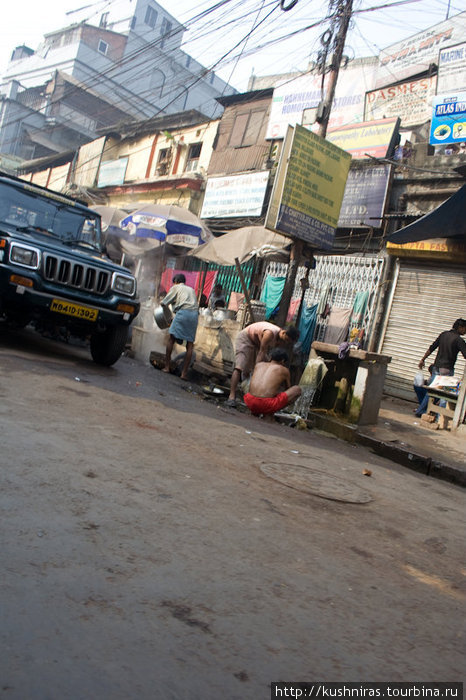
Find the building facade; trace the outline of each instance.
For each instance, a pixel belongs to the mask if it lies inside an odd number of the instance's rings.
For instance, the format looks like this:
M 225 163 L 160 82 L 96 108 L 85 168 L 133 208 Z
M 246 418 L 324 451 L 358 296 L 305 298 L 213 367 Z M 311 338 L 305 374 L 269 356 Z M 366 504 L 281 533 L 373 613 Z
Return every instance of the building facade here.
M 23 46 L 15 49 L 3 77 L 0 92 L 0 152 L 28 159 L 46 156 L 79 146 L 95 137 L 100 129 L 129 118 L 139 120 L 196 109 L 212 119 L 220 114 L 221 108 L 215 97 L 236 92 L 214 73 L 208 70 L 181 49 L 184 27 L 171 15 L 153 0 L 116 0 L 112 3 L 102 2 L 72 13 L 73 25 L 46 34 L 43 42 L 35 51 Z

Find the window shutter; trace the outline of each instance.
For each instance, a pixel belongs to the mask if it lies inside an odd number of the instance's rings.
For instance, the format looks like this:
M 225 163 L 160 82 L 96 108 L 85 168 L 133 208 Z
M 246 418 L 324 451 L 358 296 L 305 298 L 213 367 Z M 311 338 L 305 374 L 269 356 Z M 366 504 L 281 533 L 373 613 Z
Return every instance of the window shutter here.
M 237 115 L 233 127 L 230 138 L 230 142 L 229 145 L 233 147 L 238 147 L 243 145 L 243 139 L 246 129 L 249 117 L 249 113 L 245 114 Z

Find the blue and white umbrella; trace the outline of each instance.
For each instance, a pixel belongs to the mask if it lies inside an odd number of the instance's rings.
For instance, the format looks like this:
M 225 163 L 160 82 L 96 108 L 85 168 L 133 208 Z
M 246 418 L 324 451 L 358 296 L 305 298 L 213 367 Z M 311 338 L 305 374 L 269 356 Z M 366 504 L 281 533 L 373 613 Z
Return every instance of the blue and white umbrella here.
M 163 243 L 191 248 L 195 248 L 209 240 L 213 237 L 209 230 L 198 217 L 187 209 L 174 205 L 166 205 L 150 203 L 132 212 L 120 221 L 120 227 L 125 232 L 127 240 L 148 239 L 159 245 Z

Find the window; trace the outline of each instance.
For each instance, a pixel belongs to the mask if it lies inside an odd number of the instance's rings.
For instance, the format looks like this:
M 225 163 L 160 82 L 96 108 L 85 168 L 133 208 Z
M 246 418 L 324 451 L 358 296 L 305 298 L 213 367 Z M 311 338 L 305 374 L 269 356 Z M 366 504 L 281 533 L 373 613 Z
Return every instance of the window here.
M 106 12 L 102 14 L 100 19 L 99 26 L 103 28 L 107 27 L 109 12 Z
M 201 152 L 202 147 L 202 143 L 194 143 L 189 146 L 187 158 L 185 172 L 192 172 L 198 170 L 199 166 L 199 160 Z
M 162 37 L 161 46 L 163 48 L 165 41 L 166 38 L 170 33 L 172 29 L 172 23 L 170 22 L 165 18 L 163 18 L 160 32 Z
M 133 30 L 134 30 L 137 21 L 136 16 L 133 16 L 131 19 L 130 27 L 132 31 Z
M 148 6 L 146 10 L 145 19 L 145 24 L 146 24 L 152 28 L 154 28 L 156 24 L 157 18 L 157 12 L 150 6 Z
M 215 73 L 211 73 L 210 76 L 210 84 L 213 84 L 215 79 Z
M 237 114 L 230 137 L 229 145 L 232 147 L 240 147 L 253 145 L 257 143 L 266 112 L 261 110 L 262 111 L 253 111 L 243 114 Z
M 156 175 L 166 175 L 169 173 L 171 154 L 171 148 L 161 149 L 158 158 L 156 168 Z
M 104 55 L 108 54 L 107 53 L 108 48 L 108 44 L 104 41 L 103 40 L 99 40 L 98 49 L 98 51 Z

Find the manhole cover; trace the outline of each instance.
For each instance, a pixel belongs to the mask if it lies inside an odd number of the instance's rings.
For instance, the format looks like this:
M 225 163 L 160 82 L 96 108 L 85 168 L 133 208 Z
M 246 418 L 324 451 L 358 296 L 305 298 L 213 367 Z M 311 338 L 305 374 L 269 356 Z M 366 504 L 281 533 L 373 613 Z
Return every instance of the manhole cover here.
M 350 503 L 366 503 L 372 500 L 372 496 L 366 491 L 358 486 L 323 471 L 294 464 L 272 463 L 265 463 L 260 468 L 265 475 L 291 488 L 323 498 Z

